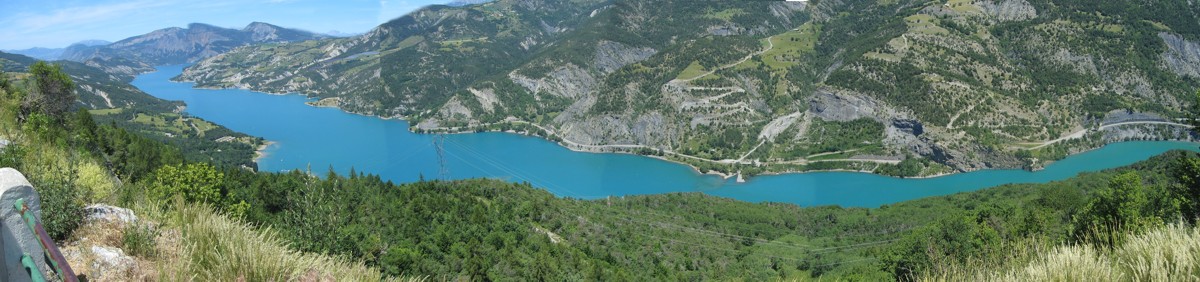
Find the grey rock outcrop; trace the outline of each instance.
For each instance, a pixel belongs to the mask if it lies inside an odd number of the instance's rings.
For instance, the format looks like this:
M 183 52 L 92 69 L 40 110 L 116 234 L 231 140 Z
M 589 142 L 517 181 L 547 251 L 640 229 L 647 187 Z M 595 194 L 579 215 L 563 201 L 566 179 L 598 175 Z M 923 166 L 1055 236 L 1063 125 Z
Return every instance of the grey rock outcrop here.
M 89 249 L 94 257 L 91 264 L 91 273 L 123 273 L 131 271 L 137 264 L 135 260 L 130 256 L 124 253 L 122 249 L 104 246 L 93 246 Z
M 904 132 L 916 136 L 921 136 L 924 132 L 924 128 L 922 124 L 918 121 L 914 119 L 896 119 L 892 121 L 892 125 L 898 129 Z
M 810 101 L 810 111 L 817 117 L 827 121 L 850 121 L 863 118 L 870 118 L 874 119 L 878 117 L 882 108 L 880 103 L 874 100 L 861 95 L 854 95 L 826 89 L 822 89 L 815 92 Z
M 976 2 L 975 5 L 979 7 L 986 13 L 995 17 L 1001 21 L 1017 21 L 1031 19 L 1037 17 L 1037 11 L 1030 3 L 1025 0 L 1004 0 L 1000 1 L 984 1 Z
M 596 48 L 596 53 L 594 57 L 594 65 L 597 70 L 604 74 L 611 73 L 624 66 L 644 60 L 658 52 L 655 49 L 646 47 L 639 48 L 612 41 L 600 41 Z
M 521 75 L 514 71 L 509 74 L 509 78 L 515 83 L 525 88 L 531 93 L 544 93 L 552 95 L 570 98 L 577 98 L 584 94 L 592 92 L 599 83 L 597 79 L 586 70 L 573 64 L 567 64 L 567 65 L 559 67 L 547 73 L 541 78 L 531 78 Z
M 85 221 L 91 222 L 94 221 L 102 221 L 126 224 L 137 222 L 138 218 L 132 210 L 125 208 L 102 204 L 92 204 L 84 208 L 85 214 Z
M 1176 34 L 1161 32 L 1157 35 L 1163 39 L 1168 48 L 1161 56 L 1168 69 L 1177 74 L 1183 76 L 1190 76 L 1200 78 L 1200 43 L 1187 40 Z
M 1137 112 L 1126 110 L 1114 110 L 1107 113 L 1102 121 L 1103 124 L 1111 124 L 1124 122 L 1141 121 L 1169 121 L 1169 119 L 1155 113 Z

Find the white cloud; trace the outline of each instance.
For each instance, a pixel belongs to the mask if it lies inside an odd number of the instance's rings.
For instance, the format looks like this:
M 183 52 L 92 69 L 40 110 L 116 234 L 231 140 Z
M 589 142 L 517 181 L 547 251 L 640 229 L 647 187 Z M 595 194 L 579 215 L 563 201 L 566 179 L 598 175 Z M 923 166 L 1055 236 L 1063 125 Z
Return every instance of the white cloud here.
M 100 39 L 115 41 L 167 27 L 182 27 L 194 22 L 206 23 L 224 27 L 239 28 L 252 21 L 268 22 L 282 26 L 319 31 L 334 29 L 350 32 L 363 32 L 381 23 L 403 15 L 426 4 L 448 1 L 444 0 L 348 0 L 338 1 L 276 0 L 0 0 L 0 28 L 0 49 L 22 49 L 36 46 L 45 47 L 62 47 L 81 40 Z
M 31 31 L 38 31 L 50 27 L 75 26 L 82 26 L 108 20 L 126 17 L 149 8 L 171 5 L 173 1 L 156 0 L 156 1 L 143 0 L 132 2 L 96 5 L 90 6 L 65 8 L 51 11 L 43 14 L 24 13 L 14 16 L 11 21 L 16 28 Z

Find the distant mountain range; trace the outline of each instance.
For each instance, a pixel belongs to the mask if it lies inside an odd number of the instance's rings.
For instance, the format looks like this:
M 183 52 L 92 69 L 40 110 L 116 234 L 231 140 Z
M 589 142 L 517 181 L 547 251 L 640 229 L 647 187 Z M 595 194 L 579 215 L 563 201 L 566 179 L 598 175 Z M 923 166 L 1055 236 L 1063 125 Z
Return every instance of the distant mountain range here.
M 446 4 L 447 6 L 458 7 L 476 4 L 479 4 L 486 3 L 494 1 L 495 0 L 456 0 L 458 1 L 453 1 Z
M 19 54 L 42 60 L 58 60 L 67 48 L 68 47 L 59 48 L 55 48 L 36 47 L 32 48 L 17 50 L 1 50 L 4 52 L 12 54 Z M 84 40 L 71 45 L 96 46 L 109 44 L 112 42 L 101 40 Z
M 156 65 L 190 63 L 243 46 L 262 43 L 280 43 L 329 38 L 330 36 L 294 29 L 284 28 L 262 22 L 254 22 L 241 29 L 232 29 L 197 23 L 190 24 L 187 28 L 172 27 L 158 30 L 146 34 L 127 38 L 107 45 L 96 45 L 76 44 L 68 47 L 61 53 L 61 59 L 79 62 L 102 68 L 111 73 L 132 77 L 132 75 L 150 70 Z
M 327 32 L 324 34 L 332 37 L 348 37 L 360 35 L 362 33 L 349 33 L 336 30 L 331 30 Z

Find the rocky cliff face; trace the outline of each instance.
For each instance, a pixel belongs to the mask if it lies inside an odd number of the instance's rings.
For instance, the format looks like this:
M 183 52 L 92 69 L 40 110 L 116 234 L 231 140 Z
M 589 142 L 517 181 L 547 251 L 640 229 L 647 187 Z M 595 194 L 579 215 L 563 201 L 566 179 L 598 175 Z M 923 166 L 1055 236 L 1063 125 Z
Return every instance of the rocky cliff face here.
M 647 47 L 640 47 L 629 46 L 618 42 L 603 40 L 597 44 L 593 64 L 597 71 L 603 74 L 609 74 L 627 65 L 645 60 L 657 52 L 655 49 Z
M 1196 78 L 1200 78 L 1200 43 L 1193 41 L 1186 40 L 1179 35 L 1165 32 L 1161 32 L 1157 35 L 1166 43 L 1167 49 L 1162 55 L 1162 59 L 1170 70 L 1182 76 L 1188 76 Z
M 1027 0 L 1002 0 L 1000 1 L 978 1 L 973 4 L 986 13 L 1001 21 L 1019 21 L 1032 19 L 1037 17 L 1037 11 Z
M 338 98 L 342 109 L 358 113 L 408 117 L 423 129 L 494 124 L 515 119 L 534 122 L 575 143 L 598 145 L 641 145 L 713 160 L 804 161 L 807 156 L 836 152 L 893 158 L 917 154 L 958 170 L 1022 166 L 1016 153 L 1033 144 L 1055 139 L 1099 121 L 1104 114 L 1115 109 L 1141 109 L 1172 117 L 1187 103 L 1180 96 L 1197 86 L 1193 77 L 1200 77 L 1200 46 L 1193 40 L 1195 12 L 1161 5 L 1150 7 L 1151 13 L 1124 13 L 1125 2 L 1097 6 L 1069 0 L 887 1 L 832 0 L 813 3 L 653 1 L 499 1 L 463 7 L 430 7 L 383 25 L 360 37 L 242 48 L 198 62 L 180 77 L 206 87 L 238 87 L 275 92 L 294 91 L 322 98 Z

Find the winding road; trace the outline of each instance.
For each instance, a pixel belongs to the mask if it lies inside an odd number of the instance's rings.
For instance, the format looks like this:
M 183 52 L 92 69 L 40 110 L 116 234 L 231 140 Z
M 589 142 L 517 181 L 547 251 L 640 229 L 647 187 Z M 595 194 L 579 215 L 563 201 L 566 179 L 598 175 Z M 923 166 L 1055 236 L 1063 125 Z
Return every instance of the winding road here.
M 772 37 L 767 37 L 767 48 L 754 53 L 749 54 L 740 60 L 736 62 L 729 64 L 724 65 L 691 78 L 683 79 L 675 79 L 667 83 L 671 83 L 688 82 L 713 74 L 717 71 L 732 67 L 741 64 L 755 56 L 763 54 L 773 49 L 773 44 Z
M 1128 121 L 1102 125 L 1094 131 L 1101 131 L 1112 127 L 1124 125 L 1150 124 L 1178 126 L 1183 127 L 1190 128 L 1194 127 L 1191 125 L 1167 121 Z M 1082 129 L 1057 139 L 1051 140 L 1030 148 L 1030 150 L 1038 149 L 1064 141 L 1081 138 L 1085 136 L 1090 130 L 1088 129 Z
M 767 142 L 764 138 L 753 148 L 736 159 L 730 159 L 714 160 L 676 152 L 671 150 L 642 145 L 631 144 L 595 145 L 579 143 L 568 139 L 554 130 L 535 123 L 530 122 L 513 117 L 509 117 L 500 122 L 477 125 L 485 126 L 504 122 L 526 124 L 539 128 L 549 135 L 559 137 L 561 144 L 582 150 L 593 149 L 648 149 L 683 158 L 719 164 L 751 164 L 755 163 L 745 159 Z M 691 86 L 689 82 L 712 74 L 718 71 L 739 65 L 758 55 L 768 52 L 774 48 L 773 37 L 768 37 L 766 48 L 750 54 L 735 62 L 723 65 L 693 77 L 684 79 L 673 79 L 663 86 L 673 85 L 685 90 L 721 90 L 730 91 L 717 96 L 704 98 L 699 102 L 710 102 L 736 92 L 744 92 L 745 90 L 738 87 L 703 87 Z M 796 160 L 786 161 L 760 162 L 763 164 L 806 164 L 814 162 L 848 161 L 896 164 L 899 160 L 869 159 L 858 159 L 854 158 L 846 159 L 835 159 L 810 161 L 804 157 Z M 463 128 L 442 128 L 451 131 L 457 131 Z

